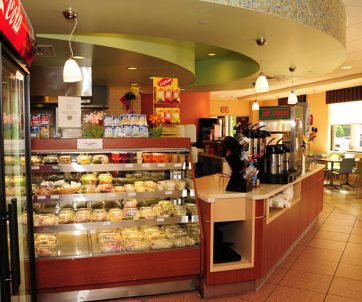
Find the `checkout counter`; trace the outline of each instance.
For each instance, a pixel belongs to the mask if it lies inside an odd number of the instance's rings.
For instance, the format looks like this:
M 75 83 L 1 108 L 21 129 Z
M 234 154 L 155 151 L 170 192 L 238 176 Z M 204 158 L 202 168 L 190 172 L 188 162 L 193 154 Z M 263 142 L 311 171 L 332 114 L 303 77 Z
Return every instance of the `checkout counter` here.
M 248 290 L 257 290 L 274 270 L 287 256 L 313 225 L 323 207 L 323 165 L 312 164 L 308 172 L 300 176 L 293 182 L 286 184 L 263 184 L 249 192 L 243 193 L 225 191 L 229 179 L 219 174 L 210 175 L 196 179 L 197 193 L 204 235 L 203 268 L 204 273 L 199 284 L 200 291 L 204 298 L 209 298 L 217 296 L 235 295 Z M 271 205 L 270 201 L 276 194 L 287 191 L 292 194 L 289 208 L 276 208 Z M 220 254 L 220 245 L 222 250 Z

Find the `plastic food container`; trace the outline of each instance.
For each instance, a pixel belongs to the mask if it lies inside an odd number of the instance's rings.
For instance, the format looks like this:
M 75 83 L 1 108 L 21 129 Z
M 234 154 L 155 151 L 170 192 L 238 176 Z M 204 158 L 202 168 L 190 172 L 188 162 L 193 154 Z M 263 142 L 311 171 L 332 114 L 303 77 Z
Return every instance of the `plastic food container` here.
M 97 222 L 99 222 L 106 221 L 108 217 L 107 213 L 105 209 L 94 209 L 92 213 L 92 221 Z
M 53 214 L 38 214 L 37 217 L 37 223 L 39 226 L 54 225 L 58 224 L 58 218 Z
M 143 162 L 145 163 L 149 163 L 153 161 L 152 157 L 153 157 L 152 153 L 143 153 Z
M 140 211 L 140 216 L 146 219 L 151 219 L 156 217 L 156 215 L 154 211 L 153 211 L 151 207 L 141 207 L 139 213 Z
M 78 223 L 83 223 L 91 221 L 91 213 L 90 209 L 80 209 L 76 211 L 75 216 L 75 222 Z
M 57 255 L 57 247 L 52 245 L 51 245 L 40 244 L 35 246 L 35 252 L 37 257 L 53 257 Z
M 127 157 L 128 162 L 131 163 L 135 163 L 137 162 L 136 153 L 134 152 L 128 152 Z
M 123 213 L 121 209 L 115 208 L 114 209 L 110 209 L 109 212 L 109 220 L 112 221 L 122 221 L 123 219 Z
M 98 180 L 100 184 L 112 184 L 113 178 L 111 174 L 107 173 L 102 173 L 98 175 Z
M 128 161 L 128 156 L 127 152 L 120 152 L 120 162 L 123 163 L 127 163 Z
M 138 219 L 139 217 L 139 210 L 138 212 L 137 208 L 126 208 L 124 209 L 123 210 L 123 219 L 126 220 Z
M 94 187 L 97 183 L 97 179 L 96 175 L 92 174 L 85 174 L 83 175 L 82 175 L 80 180 L 81 180 L 82 185 L 94 185 Z
M 104 253 L 111 253 L 124 251 L 124 249 L 123 245 L 121 241 L 109 240 L 105 240 L 101 242 L 100 243 L 100 250 Z
M 163 161 L 163 154 L 161 153 L 152 153 L 152 160 L 150 161 L 157 163 L 159 163 Z
M 153 249 L 163 249 L 172 248 L 172 241 L 168 239 L 151 239 L 150 242 L 150 248 Z
M 126 250 L 129 251 L 143 251 L 148 249 L 149 247 L 146 241 L 144 240 L 140 240 L 128 239 L 130 240 L 126 240 L 125 245 Z
M 71 209 L 64 209 L 60 211 L 58 215 L 58 223 L 61 224 L 67 224 L 74 223 L 74 211 Z

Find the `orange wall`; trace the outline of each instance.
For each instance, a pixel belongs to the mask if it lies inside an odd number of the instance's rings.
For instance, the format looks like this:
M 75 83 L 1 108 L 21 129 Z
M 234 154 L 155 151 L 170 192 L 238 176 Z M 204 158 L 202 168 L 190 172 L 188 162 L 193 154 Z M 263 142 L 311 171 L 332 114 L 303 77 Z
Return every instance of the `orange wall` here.
M 310 149 L 313 152 L 318 152 L 327 153 L 330 149 L 330 126 L 329 109 L 326 103 L 326 92 L 308 95 L 307 96 L 307 101 L 310 106 L 310 111 L 313 116 L 313 125 L 310 126 L 318 128 L 317 136 L 313 142 L 311 142 Z

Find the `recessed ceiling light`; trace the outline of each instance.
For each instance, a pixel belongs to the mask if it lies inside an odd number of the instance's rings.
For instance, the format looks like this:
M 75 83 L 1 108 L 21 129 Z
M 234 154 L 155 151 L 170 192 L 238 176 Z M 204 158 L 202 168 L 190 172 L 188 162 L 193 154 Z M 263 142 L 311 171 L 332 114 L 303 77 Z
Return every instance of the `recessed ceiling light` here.
M 203 25 L 207 25 L 209 22 L 209 21 L 205 19 L 201 19 L 200 21 L 199 19 L 199 24 Z
M 138 84 L 136 83 L 132 83 L 131 86 L 138 86 Z
M 185 91 L 187 89 L 183 88 L 180 88 L 181 91 Z
M 208 56 L 216 56 L 216 54 L 214 53 L 208 53 Z
M 84 56 L 76 55 L 72 57 L 75 59 L 80 59 L 78 60 L 85 59 L 85 57 Z
M 352 69 L 352 66 L 346 65 L 344 66 L 339 67 L 342 69 L 349 70 L 347 69 Z
M 223 98 L 226 96 L 224 95 L 219 96 Z
M 128 70 L 137 70 L 137 67 L 129 66 L 131 67 L 127 67 Z

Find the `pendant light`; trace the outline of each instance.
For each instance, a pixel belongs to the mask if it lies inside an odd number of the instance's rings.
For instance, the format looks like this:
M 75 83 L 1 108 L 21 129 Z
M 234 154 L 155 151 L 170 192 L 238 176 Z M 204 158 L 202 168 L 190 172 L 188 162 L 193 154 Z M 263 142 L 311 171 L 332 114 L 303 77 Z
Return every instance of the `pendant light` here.
M 264 73 L 263 72 L 263 59 L 261 54 L 261 72 L 258 77 L 255 83 L 255 92 L 257 93 L 268 92 L 269 90 L 269 86 L 268 81 Z M 261 36 L 260 38 L 256 40 L 257 45 L 262 47 L 263 46 L 267 44 L 266 39 Z
M 255 99 L 252 104 L 252 111 L 256 111 L 259 110 L 259 104 L 257 100 Z
M 298 99 L 296 94 L 293 89 L 294 85 L 293 76 L 291 77 L 292 81 L 292 90 L 289 94 L 288 97 L 288 105 L 294 105 L 298 103 Z M 289 66 L 289 70 L 292 74 L 295 71 L 296 67 L 292 66 L 290 68 Z
M 74 59 L 73 51 L 71 43 L 72 34 L 73 35 L 77 26 L 77 13 L 70 8 L 64 11 L 63 12 L 63 16 L 71 22 L 74 20 L 75 22 L 74 26 L 71 32 L 68 40 L 70 52 L 70 57 L 66 60 L 63 71 L 63 81 L 66 82 L 77 82 L 82 80 L 82 77 L 80 68 L 78 64 Z

